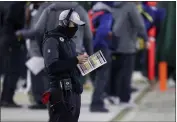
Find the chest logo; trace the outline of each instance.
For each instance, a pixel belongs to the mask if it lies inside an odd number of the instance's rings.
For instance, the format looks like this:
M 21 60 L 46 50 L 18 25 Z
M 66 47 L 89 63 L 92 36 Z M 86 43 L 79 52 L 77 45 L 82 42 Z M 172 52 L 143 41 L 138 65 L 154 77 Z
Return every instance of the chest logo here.
M 62 37 L 61 37 L 58 39 L 62 42 L 64 42 L 64 38 Z
M 52 51 L 49 49 L 46 51 L 49 53 Z

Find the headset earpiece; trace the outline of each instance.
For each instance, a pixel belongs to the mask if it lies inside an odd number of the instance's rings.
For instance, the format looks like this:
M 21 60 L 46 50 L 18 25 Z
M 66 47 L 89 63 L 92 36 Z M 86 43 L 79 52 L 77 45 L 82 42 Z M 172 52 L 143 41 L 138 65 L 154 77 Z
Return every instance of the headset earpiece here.
M 71 8 L 68 13 L 68 14 L 64 20 L 63 21 L 63 25 L 67 27 L 69 26 L 70 18 L 72 14 L 72 13 L 74 10 L 75 9 Z

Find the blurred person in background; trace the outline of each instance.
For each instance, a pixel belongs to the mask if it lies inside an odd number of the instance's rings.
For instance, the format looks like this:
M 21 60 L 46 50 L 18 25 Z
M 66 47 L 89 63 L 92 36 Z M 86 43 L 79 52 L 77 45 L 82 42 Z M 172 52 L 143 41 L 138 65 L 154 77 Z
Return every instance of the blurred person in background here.
M 32 105 L 28 107 L 31 109 L 45 109 L 47 108 L 46 105 L 42 104 L 41 99 L 41 97 L 43 93 L 48 87 L 48 80 L 47 75 L 44 70 L 42 70 L 36 75 L 31 72 L 32 91 L 32 93 L 34 100 L 35 103 Z M 31 2 L 27 8 L 26 11 L 27 22 L 29 27 L 27 28 L 31 29 L 35 27 L 35 25 L 37 22 L 44 9 L 52 3 L 50 2 L 43 2 L 41 1 L 37 2 L 33 1 L 35 2 Z M 26 31 L 23 33 L 19 33 L 19 35 L 18 34 L 18 30 L 16 33 L 19 36 L 24 37 L 22 38 L 28 39 L 29 37 L 30 41 L 29 45 L 28 54 L 29 58 L 31 58 L 35 56 L 38 57 L 42 57 L 41 50 L 40 52 L 40 47 L 39 43 L 43 40 L 41 40 L 43 35 L 37 35 L 29 34 L 31 33 Z
M 158 30 L 160 30 L 160 28 L 158 26 L 160 22 L 164 19 L 165 15 L 165 9 L 162 8 L 152 7 L 147 4 L 147 2 L 135 2 L 137 6 L 137 8 L 141 15 L 144 21 L 144 23 L 147 33 L 149 32 L 149 31 L 153 26 L 158 27 L 157 30 L 157 36 L 158 34 Z M 147 53 L 148 53 L 147 48 L 149 48 L 145 45 L 148 45 L 148 42 L 145 42 L 145 38 L 144 40 L 139 34 L 138 40 L 139 46 L 136 57 L 136 65 L 139 65 L 135 67 L 140 67 L 139 69 L 142 73 L 144 81 L 145 80 L 147 79 L 147 73 L 148 61 L 147 63 L 148 58 Z M 157 3 L 155 2 L 152 3 L 156 3 L 154 5 Z
M 3 86 L 1 97 L 1 107 L 22 107 L 14 103 L 13 99 L 16 88 L 16 85 L 18 80 L 20 76 L 21 70 L 21 66 L 25 64 L 24 63 L 21 59 L 22 53 L 22 47 L 24 47 L 24 41 L 21 39 L 16 37 L 15 32 L 15 31 L 24 27 L 25 21 L 25 6 L 26 2 L 0 2 L 0 6 L 3 6 L 3 10 L 2 15 L 3 13 L 3 18 L 1 18 L 1 20 L 3 23 L 3 25 L 0 32 L 0 59 L 5 61 L 5 66 Z
M 109 80 L 110 67 L 111 57 L 111 52 L 110 47 L 112 36 L 112 30 L 113 20 L 111 8 L 112 7 L 114 2 L 97 2 L 92 8 L 93 14 L 92 23 L 95 30 L 95 32 L 93 32 L 94 36 L 93 41 L 94 48 L 94 52 L 101 50 L 107 61 L 107 64 L 106 64 L 100 68 L 98 68 L 95 72 L 94 85 L 95 83 L 94 91 L 92 97 L 92 101 L 90 107 L 90 111 L 93 112 L 108 112 L 108 109 L 105 108 L 104 101 L 105 86 Z
M 148 39 L 144 24 L 140 14 L 137 9 L 135 3 L 131 2 L 115 2 L 114 4 L 113 15 L 114 19 L 113 32 L 114 37 L 113 39 L 114 57 L 112 62 L 112 66 L 111 81 L 114 84 L 111 90 L 115 92 L 114 95 L 118 96 L 120 101 L 120 105 L 134 106 L 135 105 L 130 103 L 131 95 L 131 79 L 134 68 L 135 62 L 136 44 L 137 33 L 139 34 L 146 40 Z

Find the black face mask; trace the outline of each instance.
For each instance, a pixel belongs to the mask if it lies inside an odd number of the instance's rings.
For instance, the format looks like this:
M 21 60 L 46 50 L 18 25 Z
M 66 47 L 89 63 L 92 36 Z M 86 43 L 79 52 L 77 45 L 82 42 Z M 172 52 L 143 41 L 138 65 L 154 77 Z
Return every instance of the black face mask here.
M 66 32 L 68 38 L 72 38 L 74 36 L 78 29 L 77 25 L 76 27 L 67 27 Z

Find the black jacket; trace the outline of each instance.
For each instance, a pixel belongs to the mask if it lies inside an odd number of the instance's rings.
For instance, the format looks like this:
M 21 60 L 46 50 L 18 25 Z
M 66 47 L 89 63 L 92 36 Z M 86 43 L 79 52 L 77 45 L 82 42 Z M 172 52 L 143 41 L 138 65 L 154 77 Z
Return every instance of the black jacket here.
M 21 44 L 24 44 L 25 41 L 21 40 L 22 41 L 18 41 L 17 37 L 15 35 L 15 31 L 24 27 L 25 17 L 25 3 L 27 2 L 8 1 L 4 1 L 6 2 L 0 2 L 1 13 L 0 17 L 1 21 L 0 32 L 0 56 L 3 55 L 5 56 L 8 51 L 9 47 L 13 47 L 20 48 Z
M 71 78 L 73 86 L 75 91 L 80 93 L 82 92 L 82 88 L 79 82 L 79 78 L 80 74 L 78 69 L 77 68 L 78 60 L 76 56 L 77 56 L 75 44 L 72 40 L 66 37 L 63 32 L 63 28 L 59 26 L 55 29 L 45 33 L 44 37 L 43 46 L 42 52 L 43 52 L 44 61 L 46 69 L 47 72 L 50 80 L 50 84 L 52 84 L 52 87 L 56 87 L 57 84 L 58 86 L 58 81 L 67 78 Z
M 10 34 L 15 32 L 15 31 L 23 28 L 24 27 L 25 19 L 25 6 L 26 2 L 19 2 L 15 1 L 11 2 L 7 1 L 9 2 L 5 1 L 7 2 L 2 2 L 0 3 L 3 8 L 2 7 L 3 11 L 3 25 L 2 32 Z

